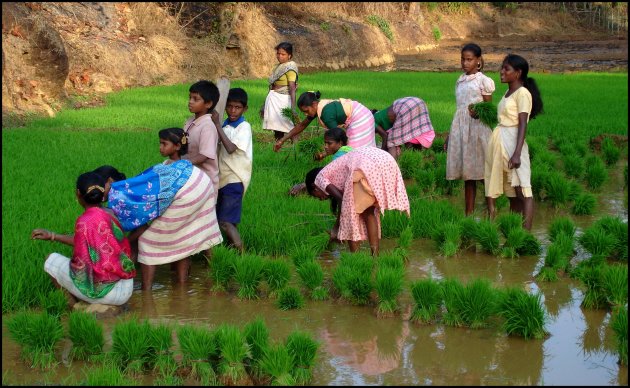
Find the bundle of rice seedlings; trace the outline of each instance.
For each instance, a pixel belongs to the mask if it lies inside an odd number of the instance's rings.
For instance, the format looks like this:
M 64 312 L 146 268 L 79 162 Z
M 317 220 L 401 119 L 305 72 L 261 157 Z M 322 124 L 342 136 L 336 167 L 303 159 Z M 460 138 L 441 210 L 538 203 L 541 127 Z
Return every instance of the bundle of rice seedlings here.
M 398 240 L 397 245 L 399 247 L 405 249 L 409 249 L 410 246 L 413 239 L 413 230 L 410 226 L 406 226 L 402 231 Z
M 457 279 L 445 279 L 441 284 L 442 297 L 446 311 L 443 316 L 443 321 L 446 325 L 459 327 L 464 325 L 463 311 L 465 307 L 464 305 L 465 295 L 465 287 Z
M 389 267 L 394 269 L 404 271 L 405 264 L 403 258 L 399 255 L 393 252 L 390 254 L 382 254 L 378 257 L 377 262 L 379 268 Z
M 317 254 L 310 246 L 306 245 L 302 245 L 297 247 L 293 250 L 291 254 L 292 260 L 296 268 L 300 268 L 304 263 L 314 261 Z
M 414 306 L 410 320 L 415 322 L 424 323 L 430 323 L 434 322 L 442 301 L 442 291 L 439 283 L 430 278 L 429 278 L 416 281 L 411 284 L 411 292 L 414 302 Z
M 481 220 L 477 225 L 475 229 L 475 240 L 481 247 L 484 251 L 491 254 L 496 255 L 500 252 L 500 245 L 499 232 L 496 224 L 491 221 L 487 220 Z
M 547 196 L 546 199 L 550 201 L 553 207 L 557 208 L 569 202 L 571 195 L 571 187 L 568 180 L 560 173 L 556 171 L 552 171 L 548 176 L 545 188 Z
M 172 329 L 168 324 L 159 324 L 154 326 L 150 326 L 148 336 L 150 343 L 150 348 L 148 362 L 158 374 L 160 376 L 164 377 L 173 375 L 177 369 L 177 364 L 174 358 L 171 348 L 173 344 Z
M 183 386 L 184 384 L 184 380 L 180 377 L 176 375 L 167 375 L 165 376 L 159 377 L 155 379 L 154 378 L 153 385 L 156 386 Z
M 488 279 L 479 278 L 468 283 L 463 294 L 461 317 L 465 324 L 474 329 L 481 328 L 487 326 L 489 318 L 495 313 L 497 300 L 496 293 Z
M 574 248 L 574 241 L 572 237 L 570 237 L 563 233 L 556 235 L 555 240 L 552 244 L 558 248 L 563 257 L 563 266 L 557 268 L 565 270 L 563 271 L 568 271 L 570 263 L 570 260 L 573 256 L 575 251 Z
M 595 209 L 597 202 L 596 198 L 593 194 L 587 193 L 581 193 L 575 198 L 573 206 L 571 209 L 572 214 L 577 215 L 592 215 Z
M 40 303 L 46 312 L 52 316 L 59 318 L 67 311 L 68 307 L 68 301 L 65 294 L 66 291 L 59 289 L 53 289 L 55 290 L 45 293 L 41 293 L 39 296 Z
M 212 248 L 212 258 L 209 262 L 209 270 L 210 276 L 213 281 L 212 291 L 226 291 L 230 281 L 234 274 L 234 263 L 238 255 L 237 251 L 226 247 L 222 245 L 218 245 Z
M 216 385 L 217 380 L 215 372 L 210 363 L 210 360 L 218 356 L 217 346 L 215 336 L 211 331 L 204 327 L 197 327 L 190 325 L 183 325 L 177 329 L 177 335 L 182 356 L 182 366 L 191 368 L 190 377 L 200 379 L 203 385 Z
M 576 227 L 572 220 L 568 217 L 561 216 L 563 217 L 558 217 L 553 220 L 549 227 L 549 235 L 550 241 L 554 242 L 558 234 L 563 234 L 567 236 L 573 237 L 575 235 Z
M 432 169 L 418 169 L 413 173 L 413 177 L 419 190 L 423 193 L 430 193 L 434 191 L 436 184 L 436 180 L 435 171 Z
M 236 258 L 234 262 L 234 278 L 239 286 L 237 293 L 237 296 L 242 299 L 253 299 L 258 298 L 258 288 L 263 276 L 264 261 L 260 256 L 254 255 L 245 255 Z
M 271 385 L 280 386 L 291 386 L 296 385 L 296 381 L 291 372 L 293 371 L 295 364 L 294 357 L 289 352 L 288 348 L 282 344 L 278 344 L 276 345 L 271 345 L 266 351 L 260 363 L 260 366 L 263 373 L 271 377 Z
M 115 326 L 112 332 L 112 345 L 111 354 L 117 365 L 127 373 L 139 375 L 143 372 L 145 363 L 148 361 L 150 346 L 149 334 L 150 330 L 150 325 L 146 319 L 139 323 L 137 316 L 133 316 L 132 318 L 126 321 L 119 321 Z
M 593 226 L 585 230 L 583 234 L 577 239 L 583 247 L 594 256 L 598 256 L 609 257 L 615 247 L 616 240 L 614 236 L 603 229 L 603 228 L 593 225 Z
M 45 312 L 37 313 L 30 311 L 23 311 L 8 319 L 7 324 L 10 338 L 17 342 L 22 347 L 21 352 L 22 357 L 30 362 L 32 368 L 40 368 L 45 369 L 51 367 L 56 363 L 54 353 L 55 346 L 63 338 L 63 328 L 59 319 Z
M 306 240 L 305 246 L 311 249 L 315 256 L 320 253 L 324 251 L 328 246 L 330 238 L 329 234 L 326 232 L 321 232 L 321 233 L 314 235 L 309 236 Z
M 564 253 L 558 245 L 552 242 L 547 248 L 547 252 L 545 258 L 544 265 L 541 270 L 536 276 L 539 280 L 549 282 L 558 280 L 557 270 L 564 266 L 566 261 Z
M 72 349 L 70 355 L 71 359 L 82 360 L 87 360 L 92 356 L 98 355 L 102 353 L 104 343 L 103 326 L 94 315 L 81 311 L 74 311 L 69 314 L 68 321 L 68 336 L 72 342 Z
M 569 191 L 568 198 L 569 201 L 574 201 L 584 192 L 583 188 L 577 181 L 570 179 L 566 181 L 569 187 L 568 190 Z
M 82 385 L 93 386 L 129 386 L 138 385 L 134 379 L 128 379 L 115 364 L 108 362 L 107 363 L 88 369 L 83 369 L 85 379 Z
M 219 360 L 217 366 L 217 373 L 222 384 L 230 386 L 230 385 L 239 386 L 247 385 L 249 378 L 246 372 L 244 363 L 247 358 L 251 358 L 251 351 L 245 337 L 238 328 L 232 325 L 222 324 L 216 329 L 216 340 L 219 351 Z
M 471 217 L 463 217 L 458 221 L 461 234 L 461 244 L 460 244 L 463 249 L 467 249 L 475 245 L 475 238 L 476 234 L 477 222 Z
M 432 237 L 437 242 L 440 253 L 445 257 L 452 257 L 458 252 L 461 241 L 461 230 L 458 222 L 448 222 L 437 226 Z
M 541 298 L 541 294 L 528 294 L 526 291 L 516 288 L 511 287 L 499 293 L 498 314 L 504 319 L 503 328 L 508 335 L 514 335 L 521 336 L 527 339 L 533 338 L 538 339 L 543 339 L 547 334 L 545 330 L 546 317 Z
M 286 107 L 281 110 L 281 112 L 282 116 L 288 119 L 292 122 L 293 125 L 296 125 L 299 120 L 299 111 L 298 114 L 297 121 L 296 123 L 296 118 L 293 113 L 293 109 L 289 106 Z
M 519 257 L 518 249 L 523 245 L 524 245 L 527 233 L 523 228 L 516 229 L 510 230 L 505 243 L 501 251 L 501 256 L 508 258 L 515 258 Z
M 564 169 L 565 173 L 569 176 L 577 179 L 581 179 L 583 175 L 585 170 L 584 159 L 576 153 L 563 155 L 563 161 Z
M 445 139 L 440 137 L 436 137 L 431 145 L 430 151 L 431 150 L 437 153 L 444 153 L 444 148 Z
M 277 305 L 281 310 L 299 309 L 304 306 L 304 298 L 300 292 L 296 287 L 290 286 L 286 287 L 279 291 Z
M 614 265 L 606 266 L 602 273 L 602 286 L 608 303 L 612 306 L 622 306 L 626 304 L 628 300 L 628 268 L 626 264 L 618 264 Z
M 597 220 L 593 225 L 593 227 L 598 227 L 605 231 L 614 237 L 615 241 L 613 249 L 611 253 L 611 257 L 614 258 L 627 261 L 628 255 L 627 256 L 628 242 L 628 223 L 623 221 L 619 217 L 613 216 L 605 216 Z
M 304 286 L 309 289 L 311 300 L 326 300 L 328 297 L 328 290 L 322 286 L 324 277 L 324 272 L 320 264 L 316 261 L 311 261 L 305 263 L 298 267 L 297 272 Z
M 502 235 L 507 238 L 509 234 L 509 232 L 515 229 L 522 229 L 523 221 L 522 214 L 511 212 L 499 215 L 495 220 Z
M 289 354 L 293 357 L 295 367 L 293 368 L 292 375 L 295 379 L 296 385 L 304 386 L 309 385 L 312 379 L 312 368 L 315 363 L 318 349 L 320 345 L 317 341 L 315 341 L 309 333 L 297 330 L 288 335 L 285 341 L 285 344 Z
M 339 266 L 342 266 L 357 270 L 364 273 L 371 274 L 374 266 L 374 260 L 371 255 L 366 253 L 362 252 L 355 253 L 343 252 L 340 256 Z
M 409 221 L 409 217 L 405 213 L 401 212 L 387 212 L 382 216 L 381 223 L 381 230 L 382 238 L 391 238 L 393 239 L 400 238 L 400 236 L 403 232 L 405 228 L 410 227 Z M 411 186 L 407 186 L 407 192 L 409 197 L 413 197 Z M 413 239 L 413 228 L 412 231 L 411 229 Z M 418 185 L 413 185 L 414 188 Z
M 614 166 L 620 158 L 620 150 L 616 146 L 613 140 L 607 137 L 602 141 L 601 146 L 602 155 L 607 166 Z
M 587 288 L 581 306 L 588 309 L 599 309 L 608 306 L 606 298 L 606 293 L 603 286 L 603 277 L 602 275 L 604 264 L 599 264 L 601 265 L 586 266 L 581 269 L 580 280 L 582 280 L 586 287 Z
M 265 262 L 263 271 L 265 279 L 269 287 L 270 293 L 270 297 L 276 295 L 280 289 L 284 288 L 288 284 L 291 274 L 289 264 L 282 260 L 278 259 L 267 259 Z
M 401 171 L 401 173 L 404 179 L 408 179 L 412 178 L 417 170 L 419 170 L 422 163 L 423 156 L 422 153 L 412 150 L 408 149 L 404 149 L 401 153 L 398 159 L 398 163 Z
M 403 288 L 404 270 L 385 266 L 381 266 L 376 273 L 375 287 L 378 298 L 377 313 L 381 315 L 394 314 L 398 309 L 397 299 Z
M 269 331 L 262 317 L 258 316 L 258 317 L 244 326 L 243 332 L 247 343 L 250 349 L 250 357 L 246 361 L 246 368 L 254 380 L 254 382 L 262 377 L 262 375 L 259 364 L 265 352 L 269 346 Z
M 491 102 L 487 102 L 483 101 L 475 104 L 471 104 L 469 107 L 475 114 L 478 119 L 484 124 L 490 128 L 494 129 L 498 123 L 497 107 Z
M 612 315 L 611 326 L 615 334 L 618 354 L 619 352 L 619 364 L 627 366 L 628 364 L 628 312 L 627 307 L 620 307 L 613 309 Z
M 297 149 L 300 154 L 308 156 L 310 160 L 314 154 L 318 153 L 323 151 L 323 145 L 324 141 L 323 136 L 313 137 L 309 139 L 305 139 L 301 140 L 297 143 Z
M 438 194 L 450 196 L 455 195 L 459 192 L 463 185 L 463 182 L 460 180 L 446 180 L 446 153 L 436 155 L 436 159 L 439 159 L 440 164 L 436 166 L 434 170 L 435 184 L 436 191 Z
M 559 278 L 557 271 L 553 268 L 549 266 L 543 266 L 540 270 L 536 277 L 539 281 L 554 282 L 558 280 Z
M 370 295 L 373 288 L 372 275 L 373 261 L 372 257 L 364 253 L 349 253 L 345 252 L 341 254 L 340 262 L 333 272 L 333 282 L 335 286 L 339 291 L 342 297 L 357 305 L 366 305 L 370 300 Z
M 588 188 L 594 190 L 598 189 L 605 183 L 608 178 L 608 173 L 605 166 L 603 161 L 596 156 L 592 155 L 586 159 L 586 169 L 585 173 L 584 180 Z

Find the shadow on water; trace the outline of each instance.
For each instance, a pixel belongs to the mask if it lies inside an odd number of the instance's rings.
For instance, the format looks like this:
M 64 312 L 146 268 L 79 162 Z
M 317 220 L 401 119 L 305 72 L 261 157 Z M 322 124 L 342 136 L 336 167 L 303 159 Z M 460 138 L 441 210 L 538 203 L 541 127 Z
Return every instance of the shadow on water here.
M 617 364 L 615 337 L 610 325 L 610 312 L 605 310 L 587 310 L 580 307 L 584 291 L 580 282 L 567 278 L 554 282 L 537 282 L 534 277 L 544 260 L 544 256 L 503 259 L 472 251 L 465 251 L 452 258 L 439 257 L 432 240 L 421 239 L 413 241 L 407 272 L 407 287 L 399 302 L 406 311 L 411 305 L 408 283 L 430 275 L 437 279 L 455 277 L 465 282 L 478 277 L 488 278 L 495 287 L 521 286 L 533 292 L 541 292 L 548 317 L 546 328 L 550 336 L 543 340 L 526 340 L 505 335 L 496 327 L 475 330 L 441 325 L 418 325 L 402 319 L 400 315 L 393 318 L 376 318 L 373 307 L 350 305 L 330 300 L 321 302 L 308 301 L 301 310 L 281 311 L 274 304 L 275 300 L 265 297 L 251 301 L 238 299 L 233 292 L 221 294 L 212 293 L 205 261 L 193 260 L 191 280 L 185 287 L 174 285 L 168 265 L 159 267 L 156 276 L 156 286 L 151 295 L 135 290 L 129 303 L 129 311 L 154 322 L 165 321 L 177 324 L 191 323 L 213 327 L 221 323 L 229 323 L 241 326 L 261 315 L 268 326 L 272 340 L 281 342 L 295 329 L 309 331 L 321 344 L 311 384 L 318 385 L 628 385 L 628 369 Z M 3 383 L 40 384 L 78 380 L 83 377 L 82 363 L 61 364 L 48 373 L 30 369 L 19 357 L 19 349 L 3 325 Z M 627 209 L 623 197 L 625 193 L 610 185 L 603 189 L 611 195 L 600 201 L 597 216 L 573 217 L 578 227 L 584 228 L 603 215 L 613 214 L 627 220 Z M 539 205 L 532 232 L 547 246 L 548 223 L 563 212 L 550 209 L 545 205 Z M 320 259 L 328 271 L 335 265 L 339 252 L 333 250 Z M 382 251 L 394 248 L 396 241 L 386 240 L 382 242 Z M 118 319 L 104 319 L 107 333 Z M 461 195 L 451 199 L 456 206 L 464 206 Z M 69 344 L 64 344 L 56 359 L 61 359 Z M 106 349 L 111 346 L 111 333 L 107 334 Z M 484 205 L 480 202 L 478 206 L 480 214 Z M 292 282 L 298 282 L 294 273 Z

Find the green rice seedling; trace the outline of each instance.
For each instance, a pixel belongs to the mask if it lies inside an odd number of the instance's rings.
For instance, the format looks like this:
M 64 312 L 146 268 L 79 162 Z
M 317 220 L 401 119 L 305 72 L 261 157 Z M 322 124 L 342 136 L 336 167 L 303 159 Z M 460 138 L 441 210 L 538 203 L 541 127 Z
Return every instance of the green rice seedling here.
M 461 230 L 458 222 L 449 222 L 437 226 L 433 235 L 433 239 L 438 244 L 438 248 L 441 254 L 445 257 L 452 257 L 458 252 L 461 242 Z
M 486 101 L 473 104 L 472 103 L 469 107 L 476 115 L 480 121 L 490 128 L 495 128 L 498 123 L 497 109 L 496 105 L 491 102 L 484 102 Z
M 608 173 L 605 166 L 603 161 L 596 156 L 592 155 L 586 159 L 586 169 L 585 173 L 584 180 L 588 188 L 594 190 L 598 189 L 605 183 L 608 178 Z
M 571 237 L 575 236 L 576 227 L 571 218 L 562 216 L 554 219 L 549 226 L 549 237 L 550 241 L 554 242 L 557 235 L 562 234 Z
M 55 364 L 54 348 L 63 336 L 63 328 L 59 319 L 45 312 L 37 313 L 30 311 L 23 311 L 8 319 L 7 324 L 9 335 L 12 339 L 22 346 L 22 357 L 29 361 L 32 368 L 38 368 L 47 369 Z
M 210 276 L 213 281 L 212 291 L 226 291 L 230 281 L 234 274 L 234 263 L 238 255 L 237 251 L 226 247 L 222 245 L 218 245 L 212 248 L 212 258 L 209 262 L 210 271 L 209 269 Z
M 405 249 L 409 249 L 410 246 L 413 239 L 413 230 L 410 226 L 406 226 L 402 231 L 398 240 L 397 245 L 399 247 Z
M 377 313 L 380 314 L 390 314 L 395 313 L 398 309 L 398 305 L 397 300 L 403 289 L 404 270 L 384 266 L 380 266 L 376 273 L 375 286 L 378 298 Z
M 615 241 L 612 252 L 610 254 L 612 258 L 614 258 L 627 261 L 628 237 L 628 223 L 623 221 L 619 217 L 611 216 L 605 216 L 597 220 L 593 225 L 593 227 L 598 227 L 611 235 L 615 238 Z
M 536 276 L 539 280 L 548 282 L 557 281 L 559 277 L 557 272 L 559 268 L 563 268 L 566 264 L 566 257 L 561 247 L 554 243 L 551 243 L 547 248 L 547 252 L 545 258 L 544 265 L 541 270 Z
M 112 347 L 111 351 L 113 359 L 118 367 L 122 368 L 124 371 L 133 375 L 142 373 L 145 365 L 149 358 L 150 344 L 149 333 L 151 328 L 147 320 L 139 322 L 137 317 L 133 316 L 132 318 L 126 321 L 119 321 L 115 326 L 112 332 Z
M 292 286 L 288 286 L 279 291 L 277 305 L 281 310 L 300 309 L 304 306 L 304 298 L 300 292 L 297 288 Z
M 52 316 L 59 318 L 68 310 L 68 301 L 65 294 L 65 291 L 61 289 L 55 289 L 49 292 L 40 294 L 40 303 L 46 312 Z
M 156 386 L 182 386 L 184 385 L 184 381 L 181 377 L 174 375 L 169 375 L 165 376 L 159 377 L 153 381 L 153 385 Z
M 151 325 L 148 336 L 151 345 L 148 358 L 148 363 L 158 375 L 164 377 L 173 375 L 177 369 L 177 363 L 174 358 L 171 348 L 173 345 L 172 329 L 170 325 L 164 324 L 158 324 L 156 325 Z
M 204 385 L 214 385 L 217 381 L 215 372 L 210 363 L 210 360 L 218 356 L 218 352 L 216 340 L 213 332 L 204 327 L 197 327 L 190 325 L 183 325 L 177 329 L 177 336 L 182 356 L 182 367 L 191 367 L 190 377 L 199 378 Z
M 411 293 L 414 301 L 414 305 L 410 320 L 415 322 L 424 323 L 429 323 L 434 322 L 442 302 L 442 291 L 439 283 L 430 278 L 429 278 L 416 281 L 411 284 Z
M 620 158 L 620 150 L 616 146 L 614 142 L 610 137 L 605 137 L 601 144 L 601 149 L 602 155 L 606 165 L 610 166 L 614 166 Z
M 619 354 L 619 364 L 627 366 L 628 364 L 628 312 L 627 307 L 620 307 L 613 309 L 612 315 L 611 326 L 615 334 L 618 354 Z
M 539 281 L 552 282 L 558 281 L 559 277 L 557 271 L 553 268 L 548 266 L 543 266 L 540 270 L 536 277 Z
M 525 256 L 531 256 L 538 255 L 542 250 L 540 242 L 531 232 L 525 230 L 525 238 L 521 246 L 517 248 L 517 254 Z
M 269 331 L 264 321 L 261 316 L 257 316 L 253 321 L 247 323 L 244 327 L 243 331 L 245 338 L 250 350 L 250 356 L 246 364 L 250 369 L 250 374 L 252 374 L 256 377 L 260 377 L 258 364 L 269 346 Z
M 576 153 L 569 154 L 563 154 L 563 160 L 564 170 L 568 177 L 572 177 L 578 179 L 582 179 L 585 169 L 584 158 L 580 156 Z
M 423 154 L 420 152 L 408 149 L 404 149 L 401 153 L 398 159 L 398 163 L 401 171 L 401 173 L 404 179 L 409 179 L 414 177 L 415 171 L 419 169 L 422 162 Z
M 628 269 L 627 264 L 619 264 L 615 265 L 606 265 L 602 273 L 602 286 L 609 304 L 614 307 L 617 306 L 622 306 L 626 304 L 628 300 Z
M 481 247 L 484 251 L 491 254 L 496 255 L 500 252 L 500 246 L 499 231 L 497 225 L 491 221 L 486 220 L 479 221 L 475 230 L 475 240 Z
M 324 277 L 324 272 L 320 264 L 316 261 L 311 261 L 303 264 L 296 270 L 304 286 L 309 289 L 311 300 L 324 300 L 328 299 L 328 290 L 322 286 Z
M 381 222 L 382 238 L 390 238 L 395 239 L 400 237 L 402 233 L 405 228 L 410 227 L 410 219 L 405 213 L 401 212 L 386 212 L 382 217 Z M 417 187 L 417 185 L 413 185 L 411 186 L 407 186 L 407 191 L 408 197 L 412 198 L 414 194 L 412 194 L 412 190 L 409 189 L 412 187 Z M 420 196 L 419 191 L 416 196 Z M 412 236 L 413 234 L 413 227 L 412 229 Z
M 581 306 L 588 309 L 598 309 L 606 307 L 608 304 L 606 298 L 606 293 L 603 287 L 603 277 L 602 275 L 605 264 L 603 263 L 598 265 L 584 266 L 581 270 L 580 278 L 587 288 Z
M 575 215 L 593 215 L 597 202 L 596 197 L 589 193 L 581 193 L 575 198 L 574 203 L 571 209 L 571 213 Z
M 296 381 L 292 374 L 292 372 L 295 366 L 295 361 L 293 356 L 289 351 L 286 345 L 279 344 L 269 346 L 260 363 L 261 369 L 263 373 L 271 377 L 271 385 L 280 386 L 291 386 L 296 385 Z
M 296 385 L 304 386 L 309 385 L 312 379 L 312 367 L 314 366 L 320 344 L 312 338 L 312 336 L 307 332 L 296 330 L 287 336 L 285 343 L 287 350 L 294 360 L 294 367 L 292 372 Z
M 85 376 L 84 385 L 91 386 L 132 386 L 137 385 L 136 380 L 127 378 L 121 370 L 113 363 L 107 363 L 96 366 L 96 367 L 82 370 Z
M 217 367 L 217 373 L 222 384 L 230 386 L 241 386 L 246 385 L 248 378 L 244 363 L 247 359 L 252 357 L 250 347 L 245 337 L 237 327 L 229 324 L 221 324 L 216 331 L 216 340 L 219 351 L 219 359 Z
M 553 153 L 545 149 L 541 149 L 536 153 L 536 157 L 531 161 L 535 160 L 536 164 L 540 164 L 546 167 L 550 171 L 555 171 L 557 168 L 558 157 Z M 534 171 L 533 167 L 531 171 Z
M 445 152 L 440 154 L 436 154 L 436 167 L 434 168 L 435 184 L 436 192 L 442 195 L 446 195 L 451 196 L 457 194 L 463 185 L 463 182 L 460 180 L 446 180 L 446 156 Z
M 330 238 L 329 234 L 326 232 L 320 232 L 320 233 L 306 237 L 306 246 L 310 248 L 316 255 L 324 251 L 328 246 Z
M 571 195 L 571 186 L 566 178 L 560 173 L 556 171 L 549 172 L 545 188 L 547 196 L 546 199 L 551 202 L 552 206 L 557 208 L 569 202 Z
M 577 239 L 583 247 L 594 256 L 598 256 L 609 257 L 615 248 L 616 237 L 596 225 L 595 225 L 585 230 L 583 234 Z
M 101 354 L 103 349 L 104 343 L 103 325 L 98 321 L 94 315 L 81 311 L 74 311 L 69 314 L 68 321 L 68 336 L 72 342 L 72 349 L 70 355 L 71 359 L 82 360 L 86 360 L 93 356 Z
M 543 339 L 547 334 L 545 329 L 546 319 L 546 315 L 542 303 L 541 294 L 528 294 L 526 291 L 516 288 L 511 287 L 499 292 L 498 314 L 504 319 L 503 328 L 508 335 L 515 335 L 524 337 L 526 339 Z
M 569 263 L 570 259 L 574 256 L 575 251 L 573 238 L 563 233 L 556 235 L 555 240 L 552 244 L 557 247 L 560 251 L 564 258 L 565 264 L 563 267 L 558 267 L 559 269 L 563 269 L 567 271 L 569 267 Z
M 305 139 L 301 140 L 297 143 L 297 151 L 300 153 L 298 154 L 306 156 L 308 159 L 312 159 L 313 155 L 319 152 L 323 152 L 323 147 L 324 141 L 323 136 L 317 136 L 309 139 Z
M 254 255 L 245 255 L 236 258 L 234 262 L 234 277 L 239 286 L 237 293 L 237 296 L 242 299 L 253 299 L 258 298 L 258 288 L 263 276 L 264 261 L 260 256 Z
M 476 234 L 477 222 L 471 217 L 462 217 L 458 222 L 460 227 L 461 233 L 461 246 L 463 249 L 467 249 L 475 245 L 475 238 Z
M 478 278 L 468 283 L 465 288 L 461 309 L 461 316 L 464 323 L 474 329 L 481 328 L 487 326 L 490 318 L 495 312 L 497 300 L 496 293 L 488 279 Z
M 418 169 L 413 172 L 413 177 L 415 181 L 417 186 L 421 193 L 432 193 L 435 189 L 436 184 L 436 180 L 435 171 L 431 168 L 429 169 Z
M 293 124 L 293 125 L 297 124 L 296 119 L 296 117 L 294 116 L 292 108 L 287 106 L 288 107 L 283 108 L 281 111 L 282 116 L 290 120 Z M 298 118 L 299 116 L 299 111 L 298 113 Z
M 393 252 L 390 254 L 381 254 L 378 258 L 378 268 L 382 268 L 387 267 L 402 271 L 404 271 L 404 265 L 405 267 L 404 259 L 399 255 Z
M 339 265 L 335 269 L 333 273 L 333 282 L 343 298 L 347 299 L 354 304 L 360 305 L 364 305 L 368 303 L 370 299 L 370 295 L 373 288 L 372 278 L 373 258 L 366 253 L 350 253 L 344 252 L 341 256 Z
M 432 143 L 431 146 L 430 150 L 437 153 L 442 153 L 444 152 L 444 148 L 445 139 L 441 137 L 436 137 Z
M 266 259 L 263 270 L 265 279 L 269 287 L 271 297 L 277 295 L 278 291 L 286 286 L 290 280 L 291 272 L 289 264 L 280 259 Z
M 462 315 L 465 307 L 464 305 L 465 295 L 465 287 L 456 279 L 447 278 L 441 282 L 442 297 L 446 311 L 443 316 L 443 321 L 446 325 L 459 327 L 464 325 L 464 319 Z
M 300 266 L 307 262 L 314 261 L 317 254 L 310 246 L 306 245 L 302 245 L 295 248 L 291 254 L 292 260 L 296 268 L 300 268 Z
M 498 216 L 495 220 L 501 233 L 507 238 L 509 234 L 509 232 L 515 229 L 522 229 L 523 222 L 523 218 L 519 213 L 509 212 L 510 213 L 505 213 Z

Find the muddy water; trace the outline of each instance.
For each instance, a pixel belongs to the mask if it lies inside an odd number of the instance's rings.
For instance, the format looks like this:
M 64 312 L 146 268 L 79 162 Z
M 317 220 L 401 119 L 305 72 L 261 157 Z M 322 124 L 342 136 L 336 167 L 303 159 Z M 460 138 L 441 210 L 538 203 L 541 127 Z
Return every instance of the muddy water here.
M 526 58 L 530 64 L 530 70 L 534 72 L 598 71 L 628 71 L 628 39 L 615 39 L 592 41 L 553 41 L 541 42 L 521 41 L 511 37 L 502 39 L 488 40 L 473 40 L 482 47 L 486 71 L 498 71 L 505 55 L 509 53 L 519 54 Z M 440 41 L 435 49 L 418 52 L 401 53 L 395 56 L 395 63 L 381 66 L 377 70 L 386 71 L 461 71 L 460 60 L 460 48 L 469 41 L 456 40 Z
M 313 385 L 628 385 L 628 368 L 618 366 L 614 334 L 609 327 L 610 313 L 605 310 L 586 310 L 579 307 L 585 293 L 580 283 L 567 278 L 553 283 L 536 282 L 534 276 L 542 265 L 544 256 L 513 259 L 501 259 L 469 250 L 453 258 L 438 257 L 432 241 L 421 239 L 413 242 L 406 280 L 411 281 L 431 275 L 435 278 L 455 277 L 465 281 L 478 277 L 488 278 L 497 287 L 520 285 L 535 292 L 541 292 L 548 317 L 546 328 L 550 335 L 545 340 L 528 340 L 504 335 L 496 328 L 475 330 L 451 327 L 437 324 L 422 326 L 411 323 L 400 316 L 377 319 L 372 307 L 353 306 L 331 301 L 318 302 L 308 301 L 302 310 L 283 312 L 276 307 L 273 300 L 266 298 L 254 301 L 241 301 L 232 294 L 218 295 L 210 293 L 211 284 L 206 275 L 208 266 L 202 261 L 194 261 L 191 282 L 185 287 L 174 287 L 168 266 L 159 267 L 156 276 L 156 288 L 151 295 L 143 295 L 140 290 L 135 291 L 129 303 L 129 310 L 151 320 L 214 326 L 224 322 L 241 325 L 259 315 L 263 317 L 269 328 L 272 339 L 281 341 L 294 329 L 307 330 L 321 342 L 319 360 L 314 369 Z M 19 348 L 9 338 L 3 324 L 2 357 L 3 384 L 60 384 L 77 382 L 83 375 L 81 363 L 61 364 L 52 371 L 43 373 L 29 368 L 19 358 Z M 600 196 L 599 215 L 573 218 L 581 230 L 605 214 L 614 214 L 627 220 L 626 194 L 618 183 L 610 183 L 601 191 L 610 194 Z M 541 205 L 536 213 L 533 232 L 545 244 L 549 224 L 556 216 L 567 214 Z M 334 267 L 337 250 L 323 255 L 321 261 L 327 269 Z M 408 312 L 411 300 L 408 290 L 399 300 L 405 316 Z M 383 251 L 392 248 L 396 241 L 386 240 L 381 243 Z M 65 343 L 60 349 L 57 358 L 62 359 L 70 344 Z M 105 323 L 109 334 L 117 319 L 106 319 Z M 454 204 L 461 207 L 464 199 L 460 196 L 451 199 Z M 148 377 L 144 384 L 152 384 Z M 106 347 L 112 345 L 109 337 Z

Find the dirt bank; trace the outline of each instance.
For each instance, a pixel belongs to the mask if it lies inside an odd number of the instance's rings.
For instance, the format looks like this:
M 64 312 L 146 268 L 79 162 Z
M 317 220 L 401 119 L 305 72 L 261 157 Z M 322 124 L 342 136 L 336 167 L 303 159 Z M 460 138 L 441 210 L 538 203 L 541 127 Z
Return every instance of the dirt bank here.
M 273 46 L 286 39 L 294 44 L 295 58 L 302 72 L 320 70 L 405 68 L 405 61 L 424 56 L 427 70 L 451 70 L 458 62 L 458 48 L 467 40 L 481 41 L 488 51 L 487 62 L 495 61 L 507 51 L 529 50 L 537 68 L 550 71 L 581 70 L 580 66 L 566 67 L 568 54 L 580 58 L 595 54 L 602 64 L 596 70 L 627 67 L 627 32 L 612 34 L 580 25 L 569 13 L 524 3 L 515 9 L 501 9 L 486 3 L 317 3 L 159 3 L 40 3 L 4 3 L 2 16 L 3 114 L 33 112 L 54 115 L 67 101 L 96 100 L 104 93 L 128 87 L 190 82 L 202 78 L 214 79 L 223 73 L 233 78 L 266 77 L 275 61 Z M 550 43 L 563 48 L 555 55 L 549 50 L 539 56 L 534 48 Z M 583 47 L 597 47 L 596 53 Z M 569 43 L 559 46 L 558 41 Z

